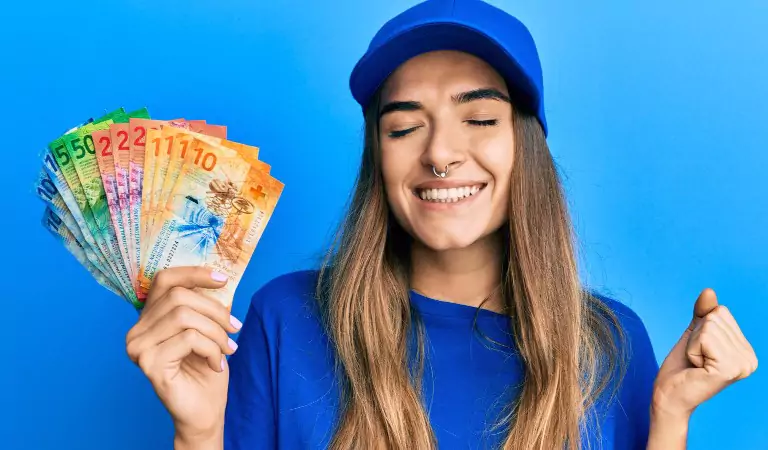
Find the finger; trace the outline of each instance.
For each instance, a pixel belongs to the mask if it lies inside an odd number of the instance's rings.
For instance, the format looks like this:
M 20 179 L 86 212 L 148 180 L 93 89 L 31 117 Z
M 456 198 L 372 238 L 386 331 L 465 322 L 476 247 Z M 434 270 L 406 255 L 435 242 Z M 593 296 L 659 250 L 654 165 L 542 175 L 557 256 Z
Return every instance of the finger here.
M 718 306 L 718 301 L 715 292 L 710 288 L 705 288 L 700 294 L 695 303 L 693 317 L 687 329 L 692 330 L 698 322 Z
M 724 322 L 728 327 L 731 332 L 737 341 L 741 342 L 745 347 L 751 350 L 751 346 L 744 335 L 737 322 L 728 308 L 724 305 L 720 305 L 717 311 L 718 316 L 721 317 Z
M 138 336 L 127 344 L 127 350 L 129 357 L 136 362 L 140 356 L 150 348 L 156 346 L 189 329 L 196 330 L 201 334 L 219 345 L 222 353 L 230 355 L 236 350 L 237 344 L 228 336 L 226 331 L 218 324 L 209 318 L 186 306 L 179 306 L 159 319 L 153 327 L 146 332 Z
M 719 317 L 730 336 L 734 341 L 747 366 L 745 369 L 746 375 L 753 373 L 757 368 L 758 361 L 754 349 L 744 335 L 738 324 L 729 309 L 725 305 L 720 305 L 716 311 L 717 316 Z
M 691 333 L 686 349 L 686 354 L 691 364 L 696 367 L 703 368 L 708 359 L 715 363 L 728 354 L 727 348 L 730 341 L 722 328 L 717 324 L 714 316 L 706 316 L 701 318 Z
M 242 323 L 230 313 L 228 309 L 219 302 L 206 296 L 183 287 L 175 287 L 168 291 L 165 297 L 159 300 L 153 309 L 145 313 L 129 332 L 126 338 L 127 343 L 153 327 L 158 320 L 177 308 L 183 306 L 188 307 L 212 320 L 229 333 L 235 333 L 242 327 Z
M 172 288 L 178 286 L 190 289 L 200 287 L 214 289 L 222 287 L 226 284 L 227 279 L 226 275 L 214 271 L 209 268 L 200 266 L 182 266 L 165 269 L 159 272 L 154 277 L 145 304 L 145 309 L 151 308 L 155 301 L 163 296 Z
M 729 350 L 729 355 L 736 353 L 741 354 L 741 344 L 729 330 L 730 327 L 721 316 L 719 312 L 723 306 L 720 305 L 703 319 L 710 322 L 719 329 L 722 339 L 725 339 L 724 343 L 726 344 Z
M 176 335 L 152 349 L 152 351 L 145 353 L 149 357 L 140 360 L 140 364 L 145 372 L 149 371 L 153 372 L 162 368 L 162 366 L 173 364 L 177 364 L 185 358 L 193 354 L 205 359 L 209 367 L 216 372 L 223 372 L 223 356 L 219 347 L 215 342 L 202 335 L 197 330 L 189 329 Z M 147 365 L 147 369 L 143 368 Z

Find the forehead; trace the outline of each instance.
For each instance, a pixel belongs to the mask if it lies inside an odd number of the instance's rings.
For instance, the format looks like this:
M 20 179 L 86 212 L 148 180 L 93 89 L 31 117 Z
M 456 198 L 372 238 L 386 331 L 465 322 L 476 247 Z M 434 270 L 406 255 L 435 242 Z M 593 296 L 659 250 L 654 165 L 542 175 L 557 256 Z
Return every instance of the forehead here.
M 495 88 L 507 95 L 507 88 L 503 79 L 495 69 L 480 58 L 466 53 L 455 51 L 435 51 L 416 56 L 402 64 L 388 79 L 382 89 L 382 100 L 387 101 L 397 99 L 413 99 L 430 95 L 449 95 L 482 87 L 487 88 Z

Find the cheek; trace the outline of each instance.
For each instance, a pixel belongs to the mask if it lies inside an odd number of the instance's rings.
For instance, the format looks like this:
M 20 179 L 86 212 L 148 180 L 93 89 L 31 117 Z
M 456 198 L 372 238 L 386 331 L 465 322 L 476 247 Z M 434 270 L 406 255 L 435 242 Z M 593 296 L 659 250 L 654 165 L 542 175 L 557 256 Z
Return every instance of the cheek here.
M 498 133 L 478 140 L 472 144 L 472 148 L 475 149 L 475 158 L 480 165 L 496 179 L 509 179 L 514 162 L 514 141 L 511 136 L 511 131 L 501 130 Z
M 387 198 L 392 208 L 397 212 L 402 211 L 404 200 L 403 195 L 405 191 L 404 187 L 409 176 L 414 169 L 414 164 L 418 163 L 408 156 L 408 152 L 405 152 L 395 146 L 389 148 L 382 145 L 381 164 L 382 176 L 386 192 Z
M 479 143 L 475 148 L 480 149 L 476 155 L 476 161 L 482 168 L 490 174 L 493 180 L 492 202 L 494 223 L 505 220 L 508 212 L 510 195 L 510 180 L 515 160 L 514 156 L 514 140 L 505 133 L 489 139 L 482 143 Z
M 402 179 L 404 175 L 404 161 L 395 154 L 385 148 L 382 148 L 381 163 L 381 168 L 383 181 L 389 195 L 390 190 L 397 184 L 397 181 Z

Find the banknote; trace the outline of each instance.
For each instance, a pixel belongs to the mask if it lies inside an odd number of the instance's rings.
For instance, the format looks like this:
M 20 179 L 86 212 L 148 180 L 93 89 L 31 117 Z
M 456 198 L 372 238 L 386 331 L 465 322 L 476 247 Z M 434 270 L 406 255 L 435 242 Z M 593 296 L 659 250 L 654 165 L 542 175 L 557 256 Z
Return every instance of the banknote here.
M 171 207 L 165 209 L 156 233 L 150 236 L 146 264 L 142 267 L 141 280 L 141 288 L 148 289 L 157 271 L 177 265 L 201 265 L 210 257 L 225 221 L 223 205 L 227 199 L 216 194 L 211 187 L 220 185 L 229 186 L 234 190 L 244 182 L 251 166 L 234 150 L 223 147 L 218 147 L 202 141 L 194 140 L 194 145 L 181 171 L 171 194 L 169 203 Z
M 104 121 L 92 123 L 80 128 L 76 131 L 65 135 L 60 140 L 69 156 L 71 166 L 75 168 L 73 179 L 77 179 L 79 186 L 75 186 L 67 180 L 78 201 L 78 205 L 83 212 L 86 222 L 93 233 L 116 278 L 118 285 L 125 294 L 127 299 L 131 299 L 132 293 L 130 278 L 126 270 L 115 228 L 111 226 L 111 219 L 97 162 L 95 158 L 95 146 L 91 134 L 94 130 L 107 129 L 112 122 L 111 118 Z
M 81 183 L 74 164 L 63 138 L 80 131 L 85 127 L 81 127 L 69 131 L 65 135 L 54 140 L 47 146 L 47 152 L 44 161 L 45 166 L 60 193 L 75 217 L 82 232 L 88 243 L 98 254 L 104 268 L 108 270 L 112 279 L 116 281 L 121 288 L 119 272 L 116 268 L 114 258 L 108 249 L 107 244 L 101 231 L 97 226 L 91 209 L 85 196 L 85 192 Z M 97 120 L 111 120 L 111 116 L 125 113 L 122 108 L 109 113 Z M 82 142 L 78 141 L 78 155 L 86 149 Z M 102 122 L 94 121 L 84 126 L 88 126 Z M 124 292 L 126 299 L 130 296 L 129 292 Z
M 140 309 L 157 271 L 176 266 L 205 266 L 227 274 L 231 280 L 225 288 L 206 293 L 230 308 L 236 289 L 283 191 L 283 184 L 270 174 L 271 166 L 260 159 L 260 148 L 228 140 L 226 126 L 209 124 L 203 120 L 174 119 L 170 120 L 151 119 L 146 108 L 128 112 L 122 107 L 81 123 L 49 142 L 41 154 L 42 166 L 34 185 L 35 192 L 45 205 L 42 224 L 102 286 Z
M 94 255 L 98 262 L 97 266 L 116 284 L 108 264 L 85 221 L 82 212 L 78 209 L 76 201 L 65 180 L 63 174 L 49 149 L 43 150 L 43 170 L 48 176 L 54 185 L 59 195 L 76 222 L 77 226 L 85 241 L 87 248 L 91 250 L 88 254 Z
M 86 202 L 78 201 L 78 205 L 84 210 L 86 221 L 91 228 L 99 243 L 103 245 L 102 250 L 105 256 L 109 255 L 108 261 L 116 276 L 116 280 L 130 302 L 138 301 L 121 251 L 116 229 L 111 224 L 111 218 L 95 154 L 95 146 L 91 133 L 97 130 L 106 130 L 116 120 L 127 122 L 127 115 L 121 112 L 102 122 L 95 121 L 61 137 L 60 140 L 64 145 L 73 166 Z M 71 187 L 74 193 L 77 189 L 70 183 Z M 98 234 L 102 239 L 98 241 Z
M 169 157 L 173 148 L 187 143 L 181 143 L 176 139 L 177 131 L 184 130 L 200 130 L 207 125 L 205 120 L 174 120 L 162 125 L 158 131 L 153 131 L 147 135 L 151 148 L 148 148 L 145 154 L 145 177 L 143 185 L 144 197 L 142 221 L 143 221 L 143 232 L 148 238 L 142 241 L 141 254 L 144 259 L 148 256 L 147 252 L 153 235 L 155 231 L 155 218 L 159 216 L 156 212 L 158 208 L 160 195 L 166 172 Z
M 260 170 L 269 173 L 271 168 L 270 165 L 258 159 L 259 152 L 259 148 L 227 140 L 213 130 L 207 130 L 207 133 L 199 133 L 187 130 L 178 131 L 189 136 L 185 139 L 189 139 L 197 138 L 215 146 L 223 146 L 237 151 L 250 165 L 255 166 Z M 171 152 L 166 178 L 163 187 L 161 196 L 163 205 L 167 202 L 171 191 L 177 179 L 183 165 L 187 158 L 187 154 L 191 155 L 192 153 L 185 150 L 189 147 L 183 147 Z M 216 126 L 208 125 L 207 129 Z
M 227 140 L 214 130 L 210 130 L 211 125 L 207 125 L 206 130 L 209 134 L 187 130 L 177 130 L 175 142 L 189 141 L 196 138 L 211 145 L 225 147 L 237 151 L 251 167 L 264 172 L 268 174 L 271 169 L 270 165 L 258 159 L 258 148 Z M 189 150 L 188 144 L 174 148 L 171 153 L 163 189 L 160 195 L 154 221 L 160 223 L 160 217 L 164 212 L 165 208 L 170 208 L 170 194 L 177 181 L 183 165 L 194 156 L 195 152 Z
M 181 131 L 203 132 L 207 123 L 203 120 L 190 120 L 182 122 L 172 122 L 167 126 L 161 127 L 161 137 L 166 145 L 163 147 L 165 151 L 160 151 L 155 157 L 153 175 L 151 198 L 150 224 L 154 224 L 158 207 L 162 194 L 162 189 L 165 179 L 167 173 L 170 156 L 173 151 L 185 148 L 190 142 Z
M 40 172 L 36 184 L 36 192 L 39 198 L 54 212 L 57 217 L 61 219 L 79 245 L 88 261 L 100 272 L 114 284 L 108 273 L 103 267 L 102 263 L 87 242 L 74 216 L 67 206 L 64 200 L 47 171 L 43 168 Z
M 134 141 L 132 158 L 137 172 L 137 188 L 140 192 L 140 198 L 136 204 L 132 204 L 132 209 L 138 208 L 139 226 L 140 230 L 139 247 L 137 254 L 140 263 L 145 256 L 145 248 L 148 220 L 151 203 L 151 189 L 154 173 L 154 161 L 161 150 L 162 142 L 160 135 L 161 125 L 169 123 L 165 121 L 153 121 L 137 121 L 136 127 L 140 129 L 139 133 L 144 135 L 143 143 L 139 140 Z M 143 150 L 143 154 L 139 153 Z
M 61 242 L 64 246 L 75 258 L 78 262 L 88 270 L 97 282 L 118 296 L 122 296 L 121 291 L 115 286 L 113 282 L 94 266 L 86 256 L 84 249 L 81 243 L 77 241 L 70 229 L 66 226 L 61 218 L 49 207 L 47 207 L 42 218 L 42 225 L 46 229 Z
M 284 188 L 284 184 L 255 166 L 251 166 L 245 181 L 237 192 L 237 185 L 232 186 L 228 183 L 212 183 L 210 187 L 211 195 L 219 198 L 217 213 L 225 217 L 223 226 L 215 245 L 215 250 L 203 261 L 203 265 L 225 274 L 229 277 L 229 282 L 222 288 L 214 290 L 198 289 L 231 309 L 235 291 L 271 217 Z
M 128 244 L 126 233 L 124 231 L 126 227 L 124 216 L 120 210 L 119 195 L 115 167 L 112 135 L 110 128 L 103 130 L 94 130 L 91 135 L 96 147 L 95 155 L 102 182 L 111 221 L 120 242 L 120 251 L 124 261 L 130 261 L 130 248 Z M 134 288 L 135 288 L 135 277 L 131 276 Z M 130 268 L 128 276 L 132 275 Z
M 161 128 L 161 137 L 167 145 L 165 151 L 161 151 L 156 158 L 155 169 L 153 177 L 152 198 L 148 218 L 149 224 L 149 235 L 151 236 L 155 233 L 158 220 L 160 216 L 157 211 L 161 209 L 162 199 L 162 189 L 167 173 L 169 160 L 172 153 L 177 152 L 185 152 L 187 147 L 191 141 L 183 131 L 188 131 L 198 127 L 187 121 L 183 127 L 171 126 L 165 126 Z
M 188 148 L 195 136 L 208 136 L 212 142 L 219 142 L 226 137 L 226 127 L 214 125 L 200 124 L 190 122 L 189 130 L 181 128 L 170 128 L 162 132 L 170 131 L 173 138 L 167 157 L 161 157 L 158 161 L 157 177 L 163 180 L 156 194 L 154 210 L 150 212 L 152 218 L 153 230 L 150 234 L 157 231 L 156 227 L 162 216 L 164 207 L 178 176 Z
M 150 119 L 148 108 L 141 108 L 126 114 L 125 121 L 117 120 L 109 127 L 110 132 L 118 196 L 121 218 L 124 227 L 120 231 L 120 236 L 126 248 L 127 259 L 125 263 L 134 286 L 136 286 L 137 272 L 134 268 L 132 255 L 136 253 L 134 246 L 133 226 L 131 222 L 130 209 L 130 119 Z
M 145 240 L 144 224 L 147 213 L 144 208 L 143 200 L 147 194 L 143 189 L 145 172 L 144 167 L 148 131 L 154 129 L 158 130 L 166 121 L 147 119 L 140 119 L 130 118 L 129 123 L 130 170 L 129 181 L 130 223 L 133 229 L 131 235 L 133 240 L 132 247 L 134 252 L 131 256 L 132 271 L 136 276 L 136 288 L 138 289 L 138 275 L 140 270 L 143 246 L 142 244 Z M 140 301 L 144 300 L 143 292 L 139 289 L 137 293 Z M 179 121 L 184 119 L 175 119 Z
M 224 146 L 235 150 L 250 164 L 262 172 L 269 173 L 271 169 L 271 166 L 265 162 L 258 159 L 259 152 L 259 148 L 252 146 L 227 140 L 222 140 L 220 144 Z
M 159 129 L 155 130 L 149 130 L 147 134 L 147 143 L 145 155 L 144 181 L 142 186 L 143 192 L 143 207 L 142 216 L 144 231 L 145 235 L 151 235 L 152 231 L 154 217 L 152 213 L 155 209 L 160 182 L 156 178 L 164 155 L 169 154 L 173 145 L 174 135 L 168 131 L 168 127 L 175 128 L 189 129 L 190 126 L 188 121 L 170 121 Z M 142 242 L 144 257 L 147 257 L 146 252 L 147 242 Z
M 128 122 L 126 117 L 126 122 L 110 124 L 108 128 L 110 145 L 109 151 L 112 155 L 111 161 L 113 165 L 112 170 L 115 175 L 115 190 L 117 194 L 117 203 L 114 209 L 110 207 L 110 213 L 119 216 L 116 221 L 120 226 L 115 230 L 121 245 L 121 251 L 124 256 L 124 264 L 127 270 L 132 286 L 136 285 L 136 275 L 132 270 L 131 255 L 133 251 L 130 244 L 132 240 L 130 234 L 131 227 L 129 219 L 129 169 Z

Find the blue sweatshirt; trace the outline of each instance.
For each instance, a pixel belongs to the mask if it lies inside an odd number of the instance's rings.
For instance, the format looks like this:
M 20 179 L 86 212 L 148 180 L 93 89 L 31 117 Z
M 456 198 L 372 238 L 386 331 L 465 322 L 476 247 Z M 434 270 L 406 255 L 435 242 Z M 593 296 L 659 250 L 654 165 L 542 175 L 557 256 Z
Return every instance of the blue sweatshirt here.
M 277 277 L 261 288 L 253 297 L 238 340 L 239 349 L 230 358 L 230 387 L 225 422 L 225 450 L 300 449 L 325 449 L 332 437 L 339 407 L 338 383 L 334 376 L 334 352 L 319 321 L 318 310 L 312 298 L 317 272 L 301 271 Z M 508 317 L 490 311 L 434 299 L 412 292 L 411 301 L 424 324 L 428 351 L 424 382 L 425 405 L 440 449 L 493 449 L 503 442 L 503 432 L 489 432 L 487 428 L 497 420 L 504 406 L 515 400 L 525 370 L 514 348 Z M 652 388 L 658 365 L 645 327 L 633 311 L 618 302 L 603 298 L 619 317 L 631 347 L 626 373 L 614 396 L 610 391 L 598 402 L 597 413 L 583 439 L 591 448 L 609 450 L 645 449 L 649 424 L 649 410 Z M 512 348 L 505 350 L 488 344 L 487 337 Z

